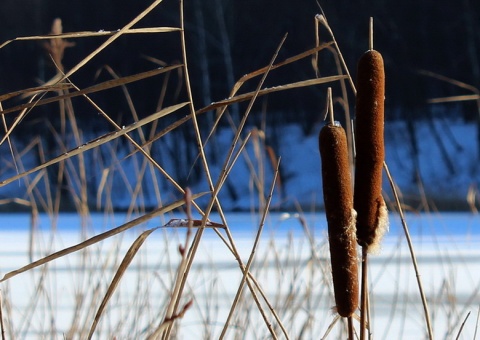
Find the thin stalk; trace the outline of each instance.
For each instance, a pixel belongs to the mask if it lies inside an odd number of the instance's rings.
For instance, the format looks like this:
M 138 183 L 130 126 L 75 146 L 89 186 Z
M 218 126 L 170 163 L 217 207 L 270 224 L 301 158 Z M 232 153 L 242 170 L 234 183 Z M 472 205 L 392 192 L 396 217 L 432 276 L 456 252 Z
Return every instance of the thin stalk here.
M 352 316 L 351 316 L 347 318 L 348 335 L 348 339 L 351 340 L 355 340 L 354 335 L 353 318 Z
M 281 47 L 286 38 L 286 35 L 280 44 L 269 65 L 269 69 L 264 74 L 253 97 L 252 97 L 248 107 L 240 123 L 229 151 L 220 178 L 215 187 L 208 172 L 208 167 L 206 167 L 207 175 L 207 179 L 212 190 L 212 197 L 204 213 L 202 224 L 204 226 L 211 211 L 216 204 L 220 212 L 222 210 L 221 205 L 217 198 L 218 193 L 224 181 L 224 178 L 229 175 L 225 171 L 230 162 L 237 143 L 240 138 L 240 135 L 259 92 L 276 58 Z M 203 232 L 204 228 L 200 227 L 197 231 L 188 255 L 188 261 L 181 284 L 181 289 L 179 290 L 180 296 L 182 292 L 195 255 L 199 245 Z M 182 41 L 182 51 L 185 64 L 185 76 L 188 80 L 188 66 L 186 58 L 185 32 L 184 27 L 183 1 L 180 1 L 180 19 L 182 27 L 181 33 Z M 162 339 L 167 339 L 171 333 L 173 324 L 173 322 L 164 334 Z M 259 309 L 263 313 L 260 305 L 257 301 L 254 290 L 251 289 L 253 295 Z M 198 147 L 203 151 L 200 135 L 198 133 Z M 195 118 L 195 111 L 193 106 L 191 103 L 192 114 L 192 118 Z M 235 250 L 235 256 L 239 262 L 240 257 Z M 180 300 L 177 299 L 174 311 L 178 306 Z M 232 247 L 234 244 L 230 234 L 229 237 L 232 242 Z M 266 325 L 270 323 L 265 319 Z M 187 87 L 189 87 L 189 83 L 187 81 Z M 244 268 L 243 264 L 241 264 L 241 268 Z M 206 160 L 203 155 L 202 159 Z M 190 96 L 191 94 L 191 90 L 189 90 Z M 224 218 L 222 213 L 222 219 Z
M 461 326 L 455 339 L 457 340 L 459 339 L 465 325 L 465 324 L 471 313 L 472 312 L 468 312 L 468 313 L 461 325 Z
M 480 317 L 480 307 L 477 311 L 477 315 L 475 329 L 474 333 L 473 340 L 477 340 L 476 339 L 478 328 Z
M 263 229 L 267 214 L 273 197 L 273 193 L 278 175 L 279 170 L 280 160 L 278 161 L 276 169 L 272 183 L 270 191 L 262 217 L 255 240 L 252 249 L 250 256 L 245 267 L 243 271 L 243 277 L 237 292 L 221 334 L 219 339 L 223 339 L 228 329 L 229 324 L 239 300 L 248 277 L 251 266 L 255 257 L 256 250 L 258 246 Z M 277 338 L 272 328 L 271 333 L 275 339 Z M 286 336 L 287 333 L 283 326 L 280 324 Z M 287 339 L 289 338 L 287 335 Z
M 412 241 L 410 236 L 409 229 L 404 216 L 403 211 L 395 185 L 387 165 L 384 161 L 383 165 L 392 190 L 399 213 L 406 238 L 410 253 L 416 276 L 417 283 L 423 306 L 425 319 L 428 333 L 428 336 L 430 340 L 434 339 L 433 331 L 431 323 L 430 315 L 427 301 L 423 287 L 420 274 Z
M 5 330 L 3 318 L 3 299 L 1 295 L 0 296 L 0 325 L 1 335 L 1 339 L 3 340 L 7 339 L 5 337 Z
M 250 102 L 245 114 L 240 123 L 224 164 L 222 173 L 219 180 L 214 188 L 209 175 L 207 173 L 207 178 L 212 189 L 212 197 L 204 213 L 202 224 L 203 227 L 215 203 L 221 211 L 221 207 L 217 198 L 218 193 L 224 181 L 224 177 L 228 175 L 225 171 L 230 161 L 239 138 L 252 107 L 257 97 L 258 93 L 276 58 L 281 47 L 287 36 L 285 36 L 273 57 L 269 65 L 269 69 L 264 74 L 259 84 L 255 93 Z M 187 265 L 184 273 L 184 277 L 181 284 L 182 286 L 179 292 L 181 294 L 185 285 L 187 276 L 192 264 L 202 236 L 204 228 L 200 227 L 196 234 L 189 252 Z M 180 19 L 182 27 L 181 33 L 182 41 L 182 53 L 185 63 L 186 61 L 185 34 L 184 23 L 183 0 L 180 3 Z M 171 333 L 173 324 L 173 322 L 164 334 L 162 339 L 167 339 Z M 178 307 L 179 301 L 177 300 L 174 311 Z M 199 148 L 202 149 L 202 144 L 199 142 Z M 184 75 L 188 80 L 188 72 Z M 195 111 L 193 110 L 192 119 L 195 115 Z M 235 256 L 239 259 L 238 252 Z M 187 70 L 187 64 L 185 64 L 185 70 Z M 267 324 L 269 323 L 265 320 Z
M 360 340 L 364 340 L 365 339 L 367 312 L 367 305 L 366 300 L 367 302 L 368 288 L 368 279 L 367 275 L 368 271 L 368 258 L 367 247 L 363 246 L 362 249 L 362 261 L 361 259 L 362 267 L 361 291 L 360 310 Z
M 336 48 L 339 57 L 343 67 L 348 77 L 349 82 L 353 92 L 356 94 L 356 88 L 353 80 L 351 76 L 342 53 L 337 42 L 334 34 L 330 26 L 329 25 L 325 15 L 323 14 L 321 15 L 317 15 L 316 17 L 317 21 L 323 24 L 331 36 Z

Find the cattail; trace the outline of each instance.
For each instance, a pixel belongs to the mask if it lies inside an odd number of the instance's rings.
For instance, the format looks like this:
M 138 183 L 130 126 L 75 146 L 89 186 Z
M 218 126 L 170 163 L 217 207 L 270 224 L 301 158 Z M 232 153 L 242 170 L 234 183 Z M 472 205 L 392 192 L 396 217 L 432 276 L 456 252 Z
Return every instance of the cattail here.
M 334 291 L 337 312 L 343 317 L 350 317 L 357 308 L 359 291 L 358 284 L 358 270 L 356 246 L 355 218 L 356 214 L 353 208 L 353 195 L 349 168 L 346 133 L 339 123 L 325 125 L 322 129 L 319 138 L 319 145 L 322 162 L 323 191 L 326 215 L 327 219 Z
M 375 50 L 371 49 L 362 56 L 358 65 L 356 107 L 356 130 L 355 135 L 356 155 L 354 201 L 354 207 L 357 212 L 357 240 L 360 246 L 364 247 L 367 252 L 374 252 L 378 249 L 382 237 L 388 228 L 388 213 L 381 193 L 382 187 L 382 171 L 385 153 L 384 148 L 384 109 L 385 87 L 385 77 L 383 61 L 381 54 Z

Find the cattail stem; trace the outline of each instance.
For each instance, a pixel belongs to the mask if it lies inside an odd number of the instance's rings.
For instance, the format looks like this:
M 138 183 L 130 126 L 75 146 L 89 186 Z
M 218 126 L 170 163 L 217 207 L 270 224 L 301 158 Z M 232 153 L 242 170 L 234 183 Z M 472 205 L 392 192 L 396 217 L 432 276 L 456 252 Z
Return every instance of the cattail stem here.
M 330 119 L 330 123 L 331 125 L 335 125 L 333 109 L 333 102 L 332 91 L 331 87 L 328 87 L 327 92 L 327 102 Z
M 367 308 L 368 286 L 368 255 L 366 249 L 366 247 L 362 247 L 362 257 L 361 264 L 362 262 L 361 271 L 361 289 L 360 312 L 360 340 L 365 340 L 365 334 L 367 327 L 366 328 L 367 322 Z
M 369 50 L 373 50 L 373 17 L 370 17 L 369 26 Z
M 355 337 L 353 323 L 353 317 L 351 316 L 347 318 L 348 335 L 348 339 L 350 340 L 351 339 L 353 340 Z

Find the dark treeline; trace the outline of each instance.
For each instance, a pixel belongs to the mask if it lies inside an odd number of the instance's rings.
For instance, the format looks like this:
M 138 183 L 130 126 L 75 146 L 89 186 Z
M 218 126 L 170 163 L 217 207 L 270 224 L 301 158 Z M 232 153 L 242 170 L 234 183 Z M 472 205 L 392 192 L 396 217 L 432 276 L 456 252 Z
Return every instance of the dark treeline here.
M 480 2 L 472 0 L 451 1 L 372 1 L 340 2 L 319 0 L 353 76 L 356 72 L 356 61 L 368 46 L 368 23 L 370 15 L 375 18 L 375 48 L 383 53 L 387 76 L 386 102 L 388 119 L 406 118 L 412 120 L 426 117 L 429 113 L 426 98 L 470 93 L 453 85 L 419 74 L 419 70 L 427 70 L 480 87 Z M 288 37 L 277 60 L 284 59 L 313 47 L 315 43 L 315 15 L 321 12 L 315 0 L 290 1 L 286 0 L 185 0 L 185 13 L 189 64 L 197 107 L 225 98 L 236 80 L 245 74 L 267 65 L 283 36 L 288 32 Z M 151 0 L 124 1 L 104 0 L 63 1 L 59 0 L 3 0 L 0 4 L 0 38 L 2 42 L 15 37 L 49 33 L 53 18 L 62 18 L 64 32 L 110 30 L 120 29 L 151 3 Z M 178 33 L 124 36 L 100 54 L 71 79 L 81 88 L 112 77 L 102 67 L 107 65 L 120 75 L 124 76 L 158 67 L 145 56 L 161 60 L 167 64 L 177 63 L 182 59 Z M 56 72 L 39 41 L 17 41 L 0 50 L 0 93 L 31 87 L 49 79 Z M 271 95 L 263 102 L 278 122 L 299 121 L 306 126 L 311 126 L 320 119 L 319 114 L 324 108 L 325 92 L 323 86 Z M 157 107 L 164 78 L 156 77 L 129 87 L 139 116 L 153 112 Z M 305 59 L 269 75 L 266 86 L 278 85 L 316 77 L 310 59 Z M 135 27 L 179 26 L 179 1 L 165 0 L 159 7 Z M 120 90 L 110 90 L 92 96 L 104 109 L 120 121 L 128 122 L 131 117 L 126 101 Z M 66 69 L 71 68 L 107 38 L 75 39 L 75 46 L 66 50 L 63 62 Z M 182 85 L 178 75 L 171 74 L 164 106 L 185 96 L 184 88 L 177 94 L 177 87 Z M 320 76 L 336 74 L 332 54 L 323 51 L 320 57 Z M 467 103 L 460 108 L 464 119 L 478 119 L 475 105 Z M 75 102 L 85 116 L 84 122 L 90 122 L 91 107 L 78 98 Z M 324 27 L 319 33 L 323 43 L 331 39 Z M 253 90 L 257 83 L 256 79 L 246 85 L 245 90 Z M 48 117 L 51 107 L 38 109 Z M 4 108 L 18 103 L 4 103 Z

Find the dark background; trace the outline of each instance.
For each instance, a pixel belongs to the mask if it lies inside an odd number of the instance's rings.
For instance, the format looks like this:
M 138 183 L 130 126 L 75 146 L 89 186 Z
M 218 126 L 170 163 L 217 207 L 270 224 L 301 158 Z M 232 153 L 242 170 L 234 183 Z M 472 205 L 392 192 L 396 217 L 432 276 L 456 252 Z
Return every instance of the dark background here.
M 315 47 L 315 16 L 323 10 L 334 33 L 351 74 L 355 78 L 357 61 L 368 48 L 368 25 L 370 16 L 375 20 L 374 47 L 383 54 L 386 70 L 386 119 L 406 121 L 404 145 L 408 148 L 412 182 L 418 180 L 420 135 L 417 120 L 427 123 L 453 176 L 455 169 L 446 145 L 453 140 L 449 122 L 454 119 L 477 123 L 477 136 L 466 136 L 475 143 L 480 157 L 480 113 L 475 101 L 437 105 L 427 104 L 429 98 L 470 94 L 480 87 L 480 1 L 469 0 L 449 1 L 342 1 L 320 0 L 322 10 L 316 0 L 185 0 L 186 47 L 195 105 L 197 109 L 227 97 L 234 83 L 243 76 L 268 64 L 284 35 L 289 33 L 276 61 L 281 61 Z M 1 0 L 0 5 L 0 43 L 16 37 L 49 34 L 54 18 L 62 18 L 64 32 L 115 30 L 122 28 L 151 4 L 153 0 Z M 72 98 L 72 108 L 63 109 L 59 102 L 35 107 L 14 130 L 15 146 L 20 150 L 32 141 L 39 140 L 42 148 L 39 164 L 113 129 L 84 98 Z M 72 76 L 70 80 L 81 89 L 111 79 L 110 68 L 119 76 L 127 76 L 157 68 L 156 59 L 163 65 L 179 64 L 182 58 L 179 32 L 157 34 L 123 35 Z M 335 98 L 342 95 L 339 82 L 271 94 L 257 99 L 247 123 L 265 132 L 265 142 L 277 155 L 284 140 L 281 125 L 295 123 L 301 126 L 305 135 L 316 133 L 323 118 L 327 86 L 332 86 Z M 164 107 L 187 100 L 183 73 L 171 72 L 127 85 L 131 103 L 120 87 L 90 94 L 96 104 L 120 125 L 127 125 Z M 43 44 L 49 40 L 33 41 L 15 41 L 0 49 L 0 94 L 36 86 L 52 78 L 57 73 Z M 171 142 L 159 140 L 161 152 L 155 155 L 160 161 L 168 154 L 166 163 L 182 187 L 194 185 L 203 180 L 192 124 L 183 124 L 169 134 Z M 270 72 L 264 86 L 275 86 L 315 78 L 316 74 L 310 57 Z M 178 0 L 164 0 L 159 6 L 133 27 L 180 27 Z M 66 49 L 62 63 L 66 72 L 87 56 L 108 38 L 104 36 L 70 39 L 76 46 Z M 320 76 L 337 75 L 333 53 L 328 51 L 321 51 L 318 64 Z M 68 195 L 74 186 L 58 174 L 61 169 L 51 165 L 48 170 L 52 191 L 59 187 Z M 155 133 L 188 114 L 186 108 L 159 120 L 150 132 Z M 420 74 L 422 69 L 472 85 L 470 90 Z M 205 137 L 211 130 L 215 115 L 210 113 L 199 117 L 200 130 Z M 95 182 L 101 173 L 92 167 L 88 187 L 90 197 L 96 197 Z M 211 141 L 207 154 L 210 164 L 220 163 L 216 144 Z M 226 182 L 226 190 L 233 202 L 242 196 L 234 182 Z M 1 102 L 3 109 L 19 105 L 29 99 L 19 97 Z M 247 103 L 228 107 L 233 118 L 238 120 Z M 245 83 L 240 92 L 255 90 L 260 76 Z M 123 138 L 115 141 L 115 150 L 128 150 L 129 143 Z M 320 30 L 320 42 L 331 41 L 330 33 L 323 26 Z M 62 209 L 70 209 L 75 204 L 64 195 L 62 199 Z M 354 104 L 353 92 L 348 87 L 348 105 L 352 113 Z M 287 184 L 292 175 L 280 168 L 282 182 Z M 335 109 L 336 119 L 343 120 L 341 106 Z M 8 127 L 18 114 L 7 114 Z M 110 152 L 105 150 L 104 160 L 113 162 Z M 114 190 L 125 191 L 120 180 Z M 229 124 L 229 120 L 223 118 L 219 124 Z M 73 138 L 78 132 L 82 140 Z
M 427 70 L 480 87 L 480 2 L 471 0 L 449 1 L 406 1 L 320 1 L 351 72 L 355 76 L 356 61 L 368 47 L 368 22 L 371 15 L 375 20 L 375 48 L 383 53 L 387 75 L 387 119 L 413 119 L 428 118 L 432 111 L 426 103 L 427 98 L 470 93 L 470 92 L 419 74 L 418 70 Z M 186 0 L 185 14 L 190 72 L 197 108 L 227 97 L 233 83 L 245 74 L 267 65 L 284 34 L 289 34 L 278 60 L 300 53 L 315 46 L 315 15 L 321 11 L 315 0 L 290 1 L 268 0 Z M 0 42 L 17 37 L 49 33 L 53 19 L 59 16 L 63 21 L 64 32 L 110 30 L 120 29 L 150 4 L 151 0 L 120 1 L 106 0 L 65 1 L 61 0 L 2 0 L 0 4 Z M 81 88 L 111 78 L 101 67 L 108 65 L 122 77 L 159 66 L 143 58 L 149 56 L 171 64 L 182 60 L 178 33 L 131 35 L 121 37 L 71 78 Z M 0 93 L 31 87 L 49 79 L 55 72 L 40 42 L 34 41 L 16 41 L 0 50 Z M 307 127 L 319 120 L 319 112 L 323 111 L 325 92 L 322 88 L 313 87 L 269 96 L 266 103 L 270 112 L 282 112 L 274 118 L 280 123 L 298 121 Z M 139 115 L 147 115 L 155 110 L 164 78 L 156 77 L 129 87 Z M 134 27 L 179 26 L 179 1 L 166 0 Z M 278 85 L 316 77 L 308 58 L 288 67 L 271 73 L 266 85 Z M 105 37 L 75 39 L 76 46 L 66 50 L 63 62 L 67 71 L 104 41 Z M 121 122 L 128 109 L 120 90 L 110 90 L 93 97 Z M 479 117 L 474 103 L 465 103 L 453 110 L 463 119 L 475 120 Z M 336 74 L 331 54 L 323 52 L 320 59 L 320 75 Z M 180 83 L 179 78 L 172 75 L 165 105 L 180 100 L 175 91 Z M 330 41 L 330 36 L 323 28 L 319 34 L 323 42 Z M 256 87 L 257 81 L 251 81 L 244 90 L 251 90 Z M 19 103 L 4 103 L 5 108 Z M 183 89 L 178 96 L 186 96 Z

